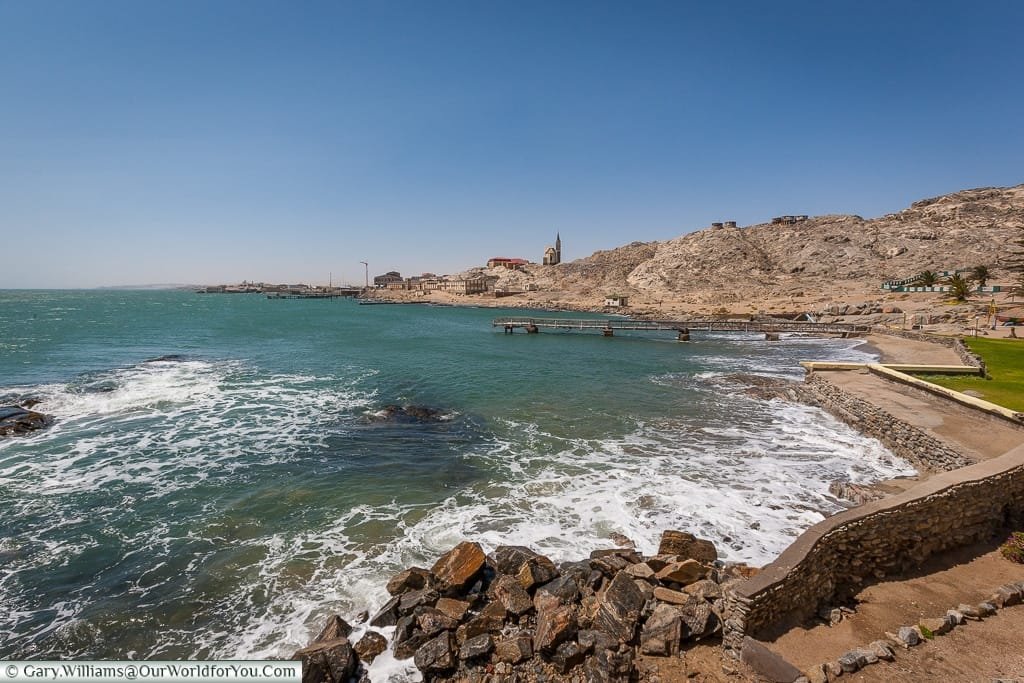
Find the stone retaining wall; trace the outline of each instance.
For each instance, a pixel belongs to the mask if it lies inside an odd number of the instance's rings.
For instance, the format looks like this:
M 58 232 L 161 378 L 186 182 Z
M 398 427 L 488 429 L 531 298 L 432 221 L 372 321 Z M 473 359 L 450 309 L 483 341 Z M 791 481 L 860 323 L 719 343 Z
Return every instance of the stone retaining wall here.
M 953 472 L 942 473 L 904 493 L 837 514 L 812 527 L 757 576 L 733 588 L 727 599 L 724 646 L 738 652 L 745 635 L 764 637 L 768 629 L 798 623 L 812 617 L 819 608 L 851 598 L 865 583 L 913 570 L 933 554 L 990 539 L 1007 525 L 1024 523 L 1024 445 L 1000 457 Z
M 833 385 L 817 373 L 809 373 L 802 389 L 806 397 L 839 419 L 863 433 L 879 440 L 896 455 L 912 463 L 919 469 L 934 471 L 948 471 L 970 465 L 972 461 L 940 440 L 895 417 L 886 411 Z
M 855 595 L 865 583 L 916 569 L 931 555 L 991 538 L 1008 524 L 1024 525 L 1024 444 L 999 457 L 971 465 L 967 459 L 946 444 L 812 373 L 805 383 L 804 394 L 841 419 L 883 442 L 890 450 L 918 466 L 942 472 L 902 494 L 844 511 L 821 522 L 804 533 L 759 575 L 734 587 L 727 594 L 723 644 L 738 654 L 745 636 L 767 637 L 812 618 L 820 608 L 843 602 Z

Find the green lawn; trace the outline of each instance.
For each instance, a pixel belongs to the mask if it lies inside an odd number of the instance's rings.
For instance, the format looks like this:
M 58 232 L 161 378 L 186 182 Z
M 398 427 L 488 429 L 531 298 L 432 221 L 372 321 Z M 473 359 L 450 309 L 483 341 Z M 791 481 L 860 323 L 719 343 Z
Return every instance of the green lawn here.
M 964 340 L 969 348 L 984 359 L 991 380 L 973 376 L 946 376 L 928 375 L 921 378 L 933 383 L 962 392 L 969 390 L 980 394 L 980 398 L 1016 411 L 1024 412 L 1024 340 L 975 338 L 971 337 Z

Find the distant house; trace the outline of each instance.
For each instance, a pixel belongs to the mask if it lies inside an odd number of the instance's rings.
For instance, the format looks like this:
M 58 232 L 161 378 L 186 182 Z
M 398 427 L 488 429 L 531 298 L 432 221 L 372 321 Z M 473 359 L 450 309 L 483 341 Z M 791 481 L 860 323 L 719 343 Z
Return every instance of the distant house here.
M 518 270 L 529 263 L 527 260 L 518 258 L 494 257 L 488 260 L 487 265 L 488 268 L 503 267 L 512 270 Z
M 610 308 L 620 308 L 628 306 L 628 297 L 616 295 L 605 296 L 604 306 Z
M 392 283 L 403 282 L 403 279 L 400 273 L 396 271 L 390 271 L 382 275 L 375 276 L 373 282 L 375 287 L 382 288 Z
M 455 294 L 473 294 L 486 292 L 487 286 L 487 280 L 483 277 L 472 277 L 463 279 L 448 279 L 439 281 L 439 290 Z

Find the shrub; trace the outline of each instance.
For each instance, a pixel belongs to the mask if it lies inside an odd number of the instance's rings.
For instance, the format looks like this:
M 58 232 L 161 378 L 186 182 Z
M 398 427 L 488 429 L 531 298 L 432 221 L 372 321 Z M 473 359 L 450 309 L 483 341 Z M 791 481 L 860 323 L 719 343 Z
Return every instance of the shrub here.
M 1024 532 L 1014 532 L 1005 543 L 1000 546 L 1000 551 L 1002 555 L 1011 561 L 1024 564 Z

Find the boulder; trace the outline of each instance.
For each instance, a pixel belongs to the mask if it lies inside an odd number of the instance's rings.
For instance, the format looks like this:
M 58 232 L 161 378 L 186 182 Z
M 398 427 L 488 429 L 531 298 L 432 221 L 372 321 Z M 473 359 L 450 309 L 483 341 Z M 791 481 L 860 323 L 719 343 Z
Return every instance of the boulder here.
M 367 631 L 354 646 L 354 650 L 362 662 L 371 663 L 380 654 L 386 650 L 387 646 L 387 639 L 382 635 L 374 631 Z
M 507 575 L 501 575 L 490 585 L 489 594 L 492 599 L 498 602 L 510 613 L 517 616 L 524 614 L 533 609 L 533 602 L 529 594 L 515 578 Z
M 577 583 L 571 576 L 561 576 L 539 587 L 536 591 L 534 597 L 534 606 L 539 611 L 542 607 L 553 607 L 559 605 L 569 605 L 578 601 L 580 593 Z
M 624 573 L 618 573 L 613 579 L 600 600 L 594 619 L 594 627 L 614 637 L 621 642 L 627 643 L 632 642 L 635 636 L 638 621 L 645 602 L 643 595 L 629 575 Z
M 542 556 L 527 559 L 521 566 L 516 575 L 520 583 L 524 589 L 529 590 L 540 584 L 544 584 L 558 577 L 559 573 L 558 569 L 550 559 Z
M 681 562 L 675 562 L 671 563 L 656 573 L 656 579 L 663 583 L 675 583 L 684 586 L 691 584 L 705 577 L 707 572 L 704 566 L 694 559 L 688 559 Z
M 895 652 L 889 643 L 883 640 L 876 640 L 869 645 L 868 647 L 875 657 L 882 660 L 889 661 L 895 661 Z
M 484 566 L 485 556 L 480 545 L 476 543 L 464 541 L 438 559 L 432 568 L 431 572 L 436 578 L 438 589 L 445 593 L 462 591 L 471 585 Z
M 494 655 L 494 659 L 499 662 L 511 664 L 516 664 L 533 656 L 532 639 L 529 635 L 520 633 L 501 640 L 495 644 Z
M 384 605 L 370 620 L 370 625 L 380 627 L 392 626 L 397 623 L 399 616 L 398 608 L 399 610 L 400 597 L 395 596 Z
M 419 590 L 430 587 L 433 582 L 433 578 L 428 570 L 416 567 L 412 567 L 394 576 L 387 584 L 386 588 L 389 594 L 394 595 L 401 595 L 410 591 Z
M 723 591 L 720 585 L 712 580 L 704 579 L 689 585 L 684 588 L 684 592 L 711 602 L 724 597 Z
M 868 664 L 867 659 L 862 652 L 855 650 L 847 653 L 839 657 L 838 661 L 844 673 L 854 673 Z
M 455 621 L 460 623 L 470 608 L 470 602 L 441 597 L 437 600 L 434 607 Z
M 322 642 L 342 638 L 346 638 L 350 635 L 352 628 L 345 620 L 338 615 L 332 615 L 328 620 L 324 627 L 313 642 Z
M 962 603 L 957 607 L 957 611 L 963 615 L 965 619 L 972 620 L 980 620 L 982 617 L 980 612 L 976 607 L 963 603 Z
M 693 596 L 686 593 L 669 589 L 664 587 L 659 586 L 654 588 L 653 595 L 654 599 L 666 603 L 677 605 L 683 605 L 688 603 Z
M 292 659 L 302 661 L 303 683 L 347 683 L 349 679 L 356 671 L 358 664 L 358 660 L 352 646 L 346 638 L 336 638 L 336 639 L 315 643 L 296 652 Z
M 437 609 L 432 607 L 420 607 L 415 610 L 416 623 L 420 630 L 429 637 L 433 637 L 443 630 L 452 631 L 457 628 L 458 622 Z
M 584 662 L 586 654 L 582 648 L 576 643 L 572 641 L 568 641 L 560 644 L 550 656 L 549 660 L 560 674 L 566 674 L 575 667 Z
M 490 634 L 482 634 L 464 642 L 461 647 L 459 653 L 460 660 L 469 660 L 484 657 L 490 654 L 494 646 L 493 639 Z
M 519 570 L 523 563 L 530 559 L 539 557 L 538 553 L 524 546 L 498 546 L 488 558 L 488 563 L 496 572 L 514 576 L 518 574 Z
M 629 561 L 618 555 L 614 554 L 607 554 L 590 559 L 590 565 L 593 569 L 598 571 L 604 576 L 608 578 L 612 578 L 619 572 L 623 570 L 630 565 Z
M 409 592 L 402 595 L 398 598 L 399 602 L 397 610 L 398 614 L 403 616 L 411 614 L 419 607 L 429 607 L 434 605 L 439 598 L 439 594 L 434 589 L 426 589 L 422 590 Z
M 426 674 L 440 674 L 454 669 L 458 662 L 454 637 L 451 632 L 445 631 L 433 639 L 429 640 L 416 650 L 414 661 L 418 669 Z
M 658 604 L 643 626 L 640 641 L 641 652 L 646 655 L 665 656 L 672 656 L 678 652 L 682 638 L 682 621 L 678 608 L 667 604 Z
M 414 423 L 426 423 L 439 422 L 445 420 L 448 414 L 441 410 L 425 406 L 413 405 L 402 406 L 394 404 L 387 404 L 377 411 L 368 415 L 369 420 L 375 422 Z
M 689 600 L 679 608 L 683 623 L 687 630 L 688 636 L 698 638 L 709 635 L 715 631 L 718 621 L 713 612 L 711 606 L 706 600 L 689 595 Z
M 457 628 L 456 633 L 457 639 L 459 643 L 463 643 L 478 636 L 485 634 L 495 634 L 501 632 L 505 625 L 504 619 L 492 616 L 480 615 L 469 620 Z
M 533 642 L 534 648 L 547 654 L 553 652 L 558 645 L 572 638 L 576 635 L 578 628 L 575 608 L 571 606 L 558 606 L 538 613 Z
M 717 550 L 712 542 L 704 539 L 700 539 L 688 533 L 674 530 L 667 530 L 663 532 L 661 542 L 659 546 L 658 555 L 676 555 L 683 559 L 692 559 L 702 563 L 710 565 L 718 559 Z
M 655 572 L 650 566 L 645 563 L 637 563 L 630 565 L 623 570 L 635 579 L 639 579 L 651 582 L 655 581 Z

